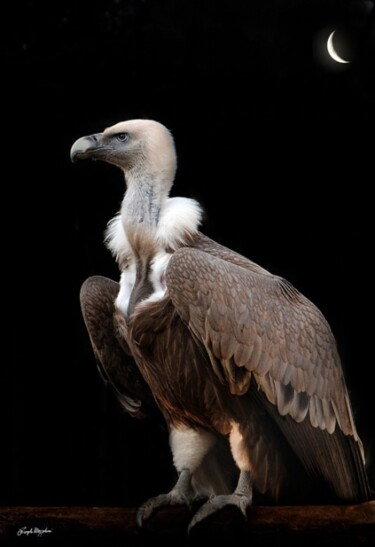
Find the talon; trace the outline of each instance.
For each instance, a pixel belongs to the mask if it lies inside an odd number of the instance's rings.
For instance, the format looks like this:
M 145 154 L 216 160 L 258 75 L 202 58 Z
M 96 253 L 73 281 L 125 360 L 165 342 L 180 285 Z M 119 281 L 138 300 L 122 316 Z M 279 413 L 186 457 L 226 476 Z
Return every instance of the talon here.
M 198 510 L 189 524 L 188 529 L 188 533 L 200 522 L 225 507 L 230 505 L 238 508 L 247 520 L 247 508 L 251 503 L 252 497 L 234 493 L 230 495 L 219 495 L 211 498 Z
M 178 504 L 175 501 L 172 496 L 172 492 L 168 493 L 157 496 L 146 501 L 138 510 L 136 519 L 139 527 L 142 527 L 144 521 L 148 519 L 151 515 L 154 510 L 163 506 L 172 505 Z
M 166 494 L 161 494 L 146 501 L 138 510 L 136 520 L 139 527 L 142 527 L 144 521 L 148 519 L 156 509 L 165 506 L 169 506 L 186 505 L 190 510 L 194 498 L 190 493 L 190 483 L 191 473 L 187 470 L 183 470 L 176 484 L 170 492 Z
M 182 493 L 181 498 L 183 502 L 188 508 L 189 509 L 191 509 L 192 503 L 193 500 L 186 495 Z
M 139 510 L 137 513 L 136 518 L 136 522 L 138 527 L 141 528 L 143 524 L 144 516 L 144 511 Z
M 248 514 L 247 516 L 247 509 L 250 504 L 246 498 L 244 498 L 239 504 L 238 506 L 247 521 Z

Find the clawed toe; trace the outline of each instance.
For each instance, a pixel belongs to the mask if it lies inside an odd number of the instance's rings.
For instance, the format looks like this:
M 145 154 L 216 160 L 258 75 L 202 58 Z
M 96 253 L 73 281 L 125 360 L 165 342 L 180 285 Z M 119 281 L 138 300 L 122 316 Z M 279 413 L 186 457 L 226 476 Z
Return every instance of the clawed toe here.
M 171 500 L 170 494 L 164 494 L 153 498 L 151 498 L 144 503 L 139 509 L 137 513 L 137 517 L 136 518 L 138 526 L 141 527 L 144 521 L 148 519 L 156 508 L 169 505 Z
M 169 493 L 160 495 L 149 499 L 138 510 L 136 519 L 139 527 L 142 527 L 144 521 L 148 519 L 156 509 L 165 506 L 173 506 L 184 505 L 191 509 L 193 503 L 198 503 L 205 501 L 196 512 L 189 525 L 188 532 L 200 522 L 220 510 L 227 506 L 234 506 L 238 508 L 246 519 L 247 517 L 247 508 L 251 505 L 252 499 L 252 489 L 251 482 L 248 471 L 241 471 L 240 476 L 236 490 L 231 495 L 218 495 L 210 497 L 207 502 L 207 496 L 200 494 L 194 496 L 190 484 L 191 472 L 187 469 L 181 471 L 179 478 L 173 489 Z
M 139 509 L 136 517 L 138 526 L 142 527 L 144 521 L 148 519 L 155 510 L 161 507 L 166 506 L 172 506 L 185 505 L 190 508 L 192 500 L 188 496 L 183 493 L 172 490 L 171 492 L 157 496 L 146 501 Z
M 193 500 L 191 493 L 191 487 L 190 483 L 191 479 L 191 472 L 187 469 L 183 469 L 180 474 L 176 484 L 169 493 L 159 495 L 148 500 L 139 508 L 136 519 L 139 527 L 142 527 L 143 522 L 148 519 L 155 510 L 164 506 L 172 506 L 185 505 L 190 508 Z
M 195 514 L 188 527 L 188 532 L 190 532 L 197 524 L 213 514 L 227 506 L 234 506 L 238 508 L 246 519 L 247 517 L 247 509 L 251 502 L 251 498 L 248 496 L 233 494 L 231 495 L 224 495 L 214 496 L 207 501 Z
M 180 506 L 184 505 L 190 509 L 192 508 L 193 504 L 199 504 L 208 500 L 208 496 L 204 494 L 197 495 L 193 497 L 189 497 L 184 493 L 173 490 L 166 494 L 159 495 L 148 500 L 139 508 L 136 518 L 138 527 L 142 527 L 143 523 L 149 518 L 156 509 L 167 506 Z

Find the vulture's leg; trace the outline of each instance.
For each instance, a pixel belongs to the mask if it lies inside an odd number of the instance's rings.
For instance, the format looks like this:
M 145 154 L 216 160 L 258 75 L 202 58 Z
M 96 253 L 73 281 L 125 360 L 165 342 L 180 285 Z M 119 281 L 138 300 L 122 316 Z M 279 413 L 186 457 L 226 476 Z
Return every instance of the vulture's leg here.
M 195 514 L 189 525 L 188 529 L 189 531 L 198 523 L 207 517 L 225 507 L 230 505 L 238 507 L 245 517 L 247 517 L 247 507 L 251 505 L 252 499 L 252 481 L 250 471 L 244 469 L 240 474 L 237 486 L 234 492 L 228 495 L 220 495 L 212 496 Z
M 243 437 L 237 425 L 234 424 L 229 437 L 230 446 L 233 457 L 237 465 L 240 470 L 240 474 L 236 488 L 232 494 L 220 495 L 211 496 L 209 500 L 198 509 L 189 525 L 189 530 L 202 520 L 214 513 L 229 505 L 238 507 L 245 517 L 247 517 L 246 511 L 248 506 L 252 503 L 253 488 L 252 490 L 253 481 L 250 470 L 251 468 L 250 463 L 246 455 L 247 453 L 245 449 Z
M 211 448 L 215 440 L 212 434 L 202 430 L 192 429 L 177 429 L 172 427 L 170 435 L 170 444 L 173 456 L 174 464 L 179 475 L 176 483 L 170 492 L 148 499 L 139 509 L 137 515 L 137 524 L 142 527 L 143 522 L 150 517 L 154 510 L 162 506 L 185 505 L 190 506 L 193 501 L 202 497 L 200 493 L 196 494 L 193 489 L 191 483 L 192 476 L 203 460 Z

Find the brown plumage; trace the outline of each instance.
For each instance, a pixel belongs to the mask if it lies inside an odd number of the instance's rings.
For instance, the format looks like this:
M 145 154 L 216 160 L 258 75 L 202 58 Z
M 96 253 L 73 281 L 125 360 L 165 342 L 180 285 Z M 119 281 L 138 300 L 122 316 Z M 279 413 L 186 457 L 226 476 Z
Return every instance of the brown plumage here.
M 200 207 L 194 200 L 168 197 L 176 169 L 175 149 L 171 134 L 159 123 L 148 120 L 132 120 L 115 125 L 100 134 L 80 139 L 72 146 L 71 158 L 94 158 L 112 163 L 123 169 L 127 187 L 120 213 L 108 225 L 106 243 L 118 261 L 121 272 L 120 284 L 98 277 L 87 279 L 81 290 L 82 311 L 97 360 L 126 410 L 135 416 L 159 411 L 170 430 L 170 444 L 179 479 L 171 492 L 149 500 L 140 508 L 138 518 L 140 525 L 158 506 L 186 502 L 204 490 L 213 496 L 195 514 L 191 526 L 228 504 L 236 505 L 244 512 L 251 503 L 253 488 L 277 503 L 354 502 L 370 499 L 370 492 L 366 474 L 363 448 L 355 427 L 348 393 L 334 337 L 320 310 L 286 281 L 270 273 L 246 258 L 208 238 L 199 231 Z M 239 473 L 238 483 L 233 492 L 233 461 Z

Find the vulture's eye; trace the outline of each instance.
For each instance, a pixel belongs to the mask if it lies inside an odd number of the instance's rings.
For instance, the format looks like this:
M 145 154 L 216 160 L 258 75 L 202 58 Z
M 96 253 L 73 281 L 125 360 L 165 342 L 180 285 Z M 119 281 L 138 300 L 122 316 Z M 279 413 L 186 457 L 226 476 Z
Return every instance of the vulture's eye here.
M 126 142 L 128 140 L 129 136 L 129 134 L 125 132 L 121 132 L 123 133 L 118 133 L 116 136 L 117 140 L 119 140 L 121 142 Z

